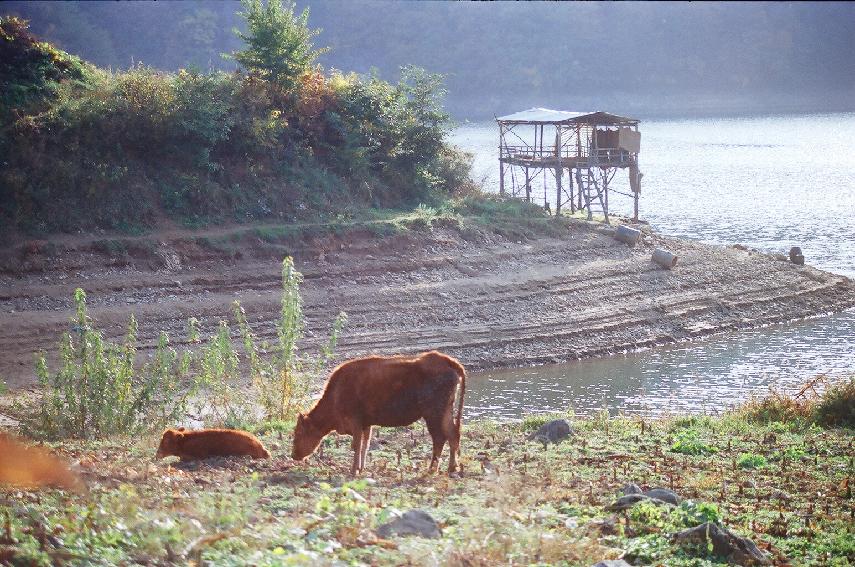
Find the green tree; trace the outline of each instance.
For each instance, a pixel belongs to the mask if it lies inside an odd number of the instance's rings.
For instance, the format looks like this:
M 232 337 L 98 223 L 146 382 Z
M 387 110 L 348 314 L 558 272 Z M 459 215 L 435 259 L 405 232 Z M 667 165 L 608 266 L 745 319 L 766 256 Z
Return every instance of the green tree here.
M 265 3 L 261 0 L 243 0 L 244 11 L 239 14 L 247 21 L 247 33 L 236 30 L 237 35 L 247 44 L 246 49 L 232 53 L 232 57 L 249 71 L 257 74 L 289 90 L 295 86 L 300 75 L 309 70 L 314 62 L 327 49 L 314 49 L 312 39 L 320 33 L 321 29 L 310 29 L 307 24 L 309 15 L 308 8 L 304 9 L 299 16 L 295 16 L 295 7 L 293 1 L 269 0 Z

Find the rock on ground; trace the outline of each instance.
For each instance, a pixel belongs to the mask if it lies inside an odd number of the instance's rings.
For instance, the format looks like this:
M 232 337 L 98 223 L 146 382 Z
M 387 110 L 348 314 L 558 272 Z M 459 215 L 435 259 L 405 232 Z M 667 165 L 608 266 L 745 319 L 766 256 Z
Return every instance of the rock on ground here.
M 437 538 L 441 536 L 441 532 L 439 527 L 431 515 L 421 510 L 415 510 L 406 511 L 403 515 L 377 528 L 377 533 L 380 537 L 387 538 L 394 536 L 400 536 L 415 535 L 428 538 Z
M 659 500 L 676 506 L 680 504 L 682 498 L 674 492 L 668 489 L 660 488 L 655 488 L 642 493 L 649 498 Z
M 741 565 L 770 565 L 772 561 L 750 540 L 739 536 L 713 523 L 708 522 L 696 527 L 685 530 L 674 535 L 674 543 L 681 545 L 698 546 L 705 550 L 708 541 L 712 542 L 714 554 L 724 558 L 731 563 Z
M 571 426 L 565 419 L 558 419 L 549 422 L 543 425 L 535 432 L 528 436 L 528 441 L 535 440 L 547 445 L 549 443 L 557 443 L 569 437 L 574 432 Z

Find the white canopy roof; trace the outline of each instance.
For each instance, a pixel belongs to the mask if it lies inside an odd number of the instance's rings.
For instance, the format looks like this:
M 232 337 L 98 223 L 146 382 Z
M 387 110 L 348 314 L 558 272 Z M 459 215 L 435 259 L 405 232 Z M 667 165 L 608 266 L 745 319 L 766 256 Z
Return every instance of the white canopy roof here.
M 500 117 L 496 120 L 503 121 L 545 122 L 553 122 L 569 120 L 587 114 L 592 114 L 589 112 L 579 112 L 556 110 L 544 108 L 533 108 Z
M 545 123 L 568 122 L 601 123 L 611 124 L 625 122 L 638 123 L 637 119 L 624 117 L 604 112 L 580 112 L 556 110 L 544 108 L 534 108 L 496 118 L 500 122 Z

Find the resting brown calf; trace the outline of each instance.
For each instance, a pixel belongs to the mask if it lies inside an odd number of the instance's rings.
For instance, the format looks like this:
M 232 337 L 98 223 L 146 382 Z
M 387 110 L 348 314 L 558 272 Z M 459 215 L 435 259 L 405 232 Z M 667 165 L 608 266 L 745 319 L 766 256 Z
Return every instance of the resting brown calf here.
M 168 456 L 177 456 L 183 461 L 202 459 L 217 456 L 249 456 L 253 458 L 269 458 L 270 454 L 256 437 L 249 433 L 243 431 L 224 429 L 210 429 L 190 431 L 180 429 L 168 429 L 164 432 L 158 449 L 155 458 L 162 458 Z
M 53 487 L 76 491 L 82 491 L 85 487 L 79 477 L 69 469 L 66 463 L 46 449 L 41 447 L 28 445 L 10 435 L 0 433 L 0 487 L 10 487 L 14 489 L 37 489 L 45 487 Z
M 433 442 L 433 453 L 429 472 L 435 472 L 446 440 L 450 447 L 449 474 L 457 469 L 465 382 L 465 369 L 457 360 L 432 350 L 416 357 L 389 357 L 373 356 L 345 362 L 333 371 L 327 381 L 322 396 L 308 413 L 299 415 L 294 434 L 292 457 L 300 461 L 314 452 L 323 438 L 332 431 L 353 436 L 354 457 L 351 472 L 355 474 L 363 469 L 370 441 L 372 426 L 406 426 L 424 417 Z M 460 395 L 456 421 L 453 416 L 454 397 L 459 383 Z

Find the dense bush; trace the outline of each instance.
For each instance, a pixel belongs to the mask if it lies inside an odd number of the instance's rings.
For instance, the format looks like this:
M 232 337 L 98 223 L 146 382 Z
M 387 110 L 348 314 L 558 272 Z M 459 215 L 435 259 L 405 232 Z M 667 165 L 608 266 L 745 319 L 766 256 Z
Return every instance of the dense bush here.
M 404 68 L 399 84 L 334 71 L 328 76 L 311 64 L 313 49 L 291 53 L 300 60 L 294 65 L 260 72 L 265 61 L 256 57 L 247 72 L 226 73 L 185 70 L 170 75 L 142 65 L 117 73 L 95 70 L 46 45 L 35 43 L 20 20 L 3 19 L 4 49 L 15 51 L 9 58 L 16 61 L 38 46 L 63 63 L 54 74 L 34 71 L 14 78 L 46 93 L 37 105 L 15 102 L 17 111 L 3 130 L 1 144 L 6 150 L 0 177 L 0 219 L 29 232 L 106 228 L 128 230 L 155 225 L 163 215 L 190 225 L 269 218 L 313 220 L 342 210 L 369 206 L 392 207 L 436 201 L 467 184 L 468 160 L 444 142 L 450 122 L 440 103 L 444 94 L 440 77 L 416 68 Z M 279 39 L 300 43 L 312 38 L 305 19 L 280 6 L 277 18 L 291 19 L 297 35 Z M 243 55 L 254 51 L 276 59 L 282 53 L 262 51 L 253 43 Z M 265 10 L 259 2 L 249 2 L 249 9 Z

